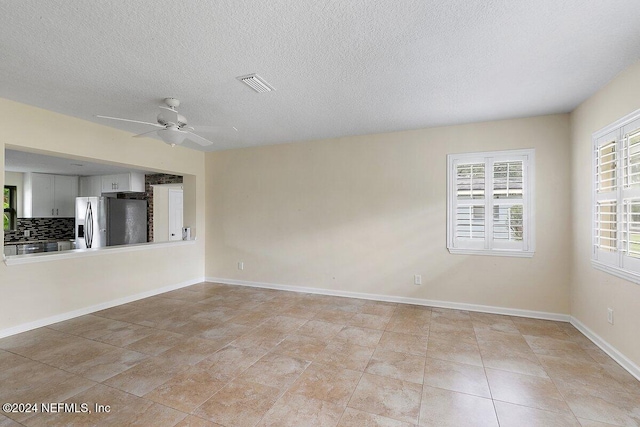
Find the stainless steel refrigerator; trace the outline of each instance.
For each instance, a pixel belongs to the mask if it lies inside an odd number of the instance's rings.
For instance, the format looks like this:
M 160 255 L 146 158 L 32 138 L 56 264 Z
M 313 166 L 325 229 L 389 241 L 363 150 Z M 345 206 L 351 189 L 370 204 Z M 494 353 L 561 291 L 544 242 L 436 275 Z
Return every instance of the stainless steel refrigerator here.
M 108 246 L 124 245 L 147 242 L 147 202 L 143 200 L 119 199 L 107 197 L 76 197 L 76 206 L 75 237 L 77 249 L 98 248 Z

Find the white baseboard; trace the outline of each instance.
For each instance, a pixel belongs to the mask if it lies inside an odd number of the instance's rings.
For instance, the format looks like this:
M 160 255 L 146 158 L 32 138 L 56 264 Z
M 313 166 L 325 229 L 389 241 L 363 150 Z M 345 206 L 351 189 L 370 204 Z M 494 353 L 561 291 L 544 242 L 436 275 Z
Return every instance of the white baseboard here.
M 500 307 L 472 304 L 413 298 L 354 292 L 286 285 L 270 283 L 245 281 L 240 280 L 212 277 L 206 277 L 205 281 L 232 285 L 236 285 L 280 290 L 333 296 L 354 298 L 397 303 L 417 305 L 441 308 L 445 308 L 479 312 L 523 317 L 568 322 L 570 321 L 570 315 L 566 314 L 555 313 Z
M 56 315 L 4 329 L 0 330 L 0 338 L 6 337 L 31 330 L 46 326 L 63 321 L 109 308 L 153 296 L 199 283 L 203 282 L 204 278 L 198 278 L 176 284 L 163 287 L 117 299 L 95 305 Z
M 633 362 L 602 338 L 576 318 L 572 316 L 570 323 L 620 365 L 638 380 L 640 380 L 640 367 Z

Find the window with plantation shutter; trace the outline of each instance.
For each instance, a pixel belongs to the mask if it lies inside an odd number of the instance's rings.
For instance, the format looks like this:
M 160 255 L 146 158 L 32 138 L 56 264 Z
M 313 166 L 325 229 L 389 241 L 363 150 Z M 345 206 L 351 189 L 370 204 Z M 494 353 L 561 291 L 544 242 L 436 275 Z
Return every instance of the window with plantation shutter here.
M 480 254 L 529 257 L 534 255 L 533 208 L 533 185 L 534 149 L 448 155 L 448 202 L 447 247 L 451 253 L 468 254 Z
M 593 136 L 593 225 L 592 239 L 593 245 L 592 264 L 597 268 L 640 284 L 640 109 L 597 132 Z

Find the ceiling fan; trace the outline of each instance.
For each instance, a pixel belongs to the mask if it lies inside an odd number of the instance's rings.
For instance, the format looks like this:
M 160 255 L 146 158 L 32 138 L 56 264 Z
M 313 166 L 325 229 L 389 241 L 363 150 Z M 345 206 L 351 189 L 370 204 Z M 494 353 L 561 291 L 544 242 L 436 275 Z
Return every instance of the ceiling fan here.
M 164 142 L 172 146 L 179 145 L 187 139 L 203 146 L 213 145 L 213 142 L 206 139 L 194 133 L 194 127 L 188 126 L 186 117 L 178 113 L 177 108 L 180 104 L 180 100 L 173 98 L 165 98 L 163 102 L 167 105 L 160 105 L 161 112 L 157 115 L 157 123 L 146 122 L 142 121 L 107 116 L 97 115 L 96 117 L 107 119 L 143 124 L 153 126 L 160 129 L 154 130 L 136 135 L 133 137 L 140 137 L 155 133 L 162 138 Z M 200 127 L 199 125 L 198 129 L 219 130 L 219 127 Z M 238 130 L 234 127 L 234 131 Z

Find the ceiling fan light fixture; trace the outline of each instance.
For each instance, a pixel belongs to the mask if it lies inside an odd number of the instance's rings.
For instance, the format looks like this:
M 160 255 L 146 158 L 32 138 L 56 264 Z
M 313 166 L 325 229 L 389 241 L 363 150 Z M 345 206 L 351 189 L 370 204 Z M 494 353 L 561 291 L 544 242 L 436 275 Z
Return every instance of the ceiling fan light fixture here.
M 261 77 L 254 73 L 249 75 L 241 76 L 237 77 L 238 80 L 244 83 L 248 86 L 255 91 L 259 93 L 264 93 L 276 90 L 265 81 Z
M 186 138 L 186 134 L 177 130 L 168 129 L 159 131 L 158 132 L 163 141 L 173 147 L 182 144 Z

